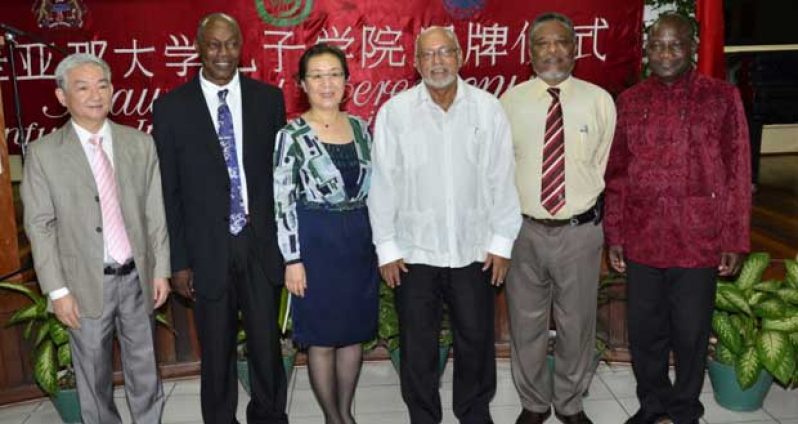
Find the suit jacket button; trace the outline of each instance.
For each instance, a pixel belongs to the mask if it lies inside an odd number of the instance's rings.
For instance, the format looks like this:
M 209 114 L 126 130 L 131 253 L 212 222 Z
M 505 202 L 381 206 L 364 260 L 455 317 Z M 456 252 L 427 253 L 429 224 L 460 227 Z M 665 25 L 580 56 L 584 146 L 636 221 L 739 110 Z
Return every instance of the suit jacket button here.
M 101 233 L 102 232 L 102 228 L 100 227 L 96 227 L 96 231 L 97 233 Z

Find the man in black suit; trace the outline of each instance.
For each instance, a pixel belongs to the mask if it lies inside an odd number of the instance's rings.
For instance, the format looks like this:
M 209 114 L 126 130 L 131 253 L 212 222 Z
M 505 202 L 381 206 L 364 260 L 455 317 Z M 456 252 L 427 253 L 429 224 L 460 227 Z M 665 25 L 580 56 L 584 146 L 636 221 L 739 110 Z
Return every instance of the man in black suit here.
M 283 94 L 276 88 L 241 75 L 237 72 L 242 42 L 240 28 L 235 20 L 227 14 L 215 13 L 201 19 L 195 44 L 203 67 L 196 77 L 156 101 L 153 112 L 154 134 L 160 160 L 169 234 L 171 238 L 172 286 L 178 293 L 195 301 L 195 315 L 201 348 L 201 404 L 204 423 L 227 423 L 235 422 L 238 389 L 235 370 L 238 311 L 242 313 L 250 364 L 251 400 L 247 409 L 247 422 L 252 423 L 286 423 L 286 377 L 282 366 L 276 317 L 282 273 L 282 260 L 276 240 L 271 163 L 275 134 L 285 123 Z

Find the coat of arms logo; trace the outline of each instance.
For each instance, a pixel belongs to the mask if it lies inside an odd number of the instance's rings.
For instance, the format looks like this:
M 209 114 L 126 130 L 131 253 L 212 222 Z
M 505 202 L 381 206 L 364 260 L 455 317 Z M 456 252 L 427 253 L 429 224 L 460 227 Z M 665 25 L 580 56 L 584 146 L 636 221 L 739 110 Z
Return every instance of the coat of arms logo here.
M 264 22 L 273 26 L 282 27 L 294 26 L 305 20 L 309 15 L 312 10 L 313 0 L 255 0 L 255 5 L 260 17 Z
M 59 27 L 78 28 L 82 27 L 84 21 L 83 19 L 86 9 L 81 0 L 35 0 L 33 7 L 33 11 L 39 27 L 46 28 L 55 28 Z

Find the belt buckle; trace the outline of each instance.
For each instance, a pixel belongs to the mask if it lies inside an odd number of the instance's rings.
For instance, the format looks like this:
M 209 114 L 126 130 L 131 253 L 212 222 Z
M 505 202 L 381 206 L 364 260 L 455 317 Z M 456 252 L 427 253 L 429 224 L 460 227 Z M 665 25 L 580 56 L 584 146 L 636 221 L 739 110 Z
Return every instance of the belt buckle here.
M 577 217 L 578 216 L 572 216 L 569 220 L 569 225 L 572 226 L 577 226 L 579 225 L 579 221 Z

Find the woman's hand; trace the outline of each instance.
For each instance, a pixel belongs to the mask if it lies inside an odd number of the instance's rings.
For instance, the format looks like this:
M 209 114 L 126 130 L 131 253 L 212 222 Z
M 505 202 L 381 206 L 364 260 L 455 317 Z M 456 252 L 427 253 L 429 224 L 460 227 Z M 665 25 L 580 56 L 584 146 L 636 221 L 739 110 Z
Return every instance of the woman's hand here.
M 307 288 L 305 270 L 303 263 L 294 263 L 285 267 L 285 285 L 287 290 L 294 295 L 300 297 L 304 297 L 305 289 Z

